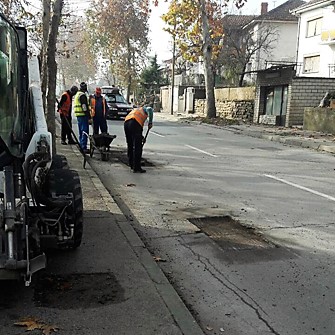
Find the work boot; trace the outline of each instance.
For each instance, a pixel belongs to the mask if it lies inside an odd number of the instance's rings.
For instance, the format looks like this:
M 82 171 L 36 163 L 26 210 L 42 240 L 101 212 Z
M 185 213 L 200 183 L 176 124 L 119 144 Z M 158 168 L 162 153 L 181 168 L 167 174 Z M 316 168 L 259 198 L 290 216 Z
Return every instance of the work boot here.
M 63 141 L 62 139 L 61 144 L 63 145 L 67 145 L 66 141 Z

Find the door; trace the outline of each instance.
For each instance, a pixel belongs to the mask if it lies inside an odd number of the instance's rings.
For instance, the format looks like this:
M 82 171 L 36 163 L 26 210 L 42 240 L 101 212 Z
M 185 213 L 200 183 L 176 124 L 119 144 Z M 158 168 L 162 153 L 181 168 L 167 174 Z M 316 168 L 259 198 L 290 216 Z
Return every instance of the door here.
M 268 115 L 276 116 L 276 125 L 283 126 L 285 125 L 286 118 L 287 100 L 287 93 L 288 89 L 287 85 L 283 86 L 278 86 L 266 87 L 265 114 Z

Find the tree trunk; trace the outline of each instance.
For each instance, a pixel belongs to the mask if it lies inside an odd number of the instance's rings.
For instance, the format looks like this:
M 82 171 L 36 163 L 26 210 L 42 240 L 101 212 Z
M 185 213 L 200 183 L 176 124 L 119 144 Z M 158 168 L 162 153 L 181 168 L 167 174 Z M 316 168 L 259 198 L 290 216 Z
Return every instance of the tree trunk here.
M 245 77 L 246 64 L 244 64 L 242 70 L 242 71 L 239 78 L 239 87 L 243 87 L 244 75 Z
M 42 46 L 40 55 L 41 81 L 42 99 L 44 109 L 46 112 L 46 104 L 47 84 L 48 79 L 47 60 L 47 53 L 48 41 L 50 29 L 50 20 L 51 16 L 50 9 L 50 4 L 51 0 L 43 0 L 43 16 L 42 20 L 43 34 Z
M 208 118 L 216 118 L 216 111 L 214 89 L 214 73 L 212 67 L 212 43 L 210 35 L 208 17 L 206 11 L 206 7 L 205 0 L 199 0 L 199 3 L 201 11 L 202 28 L 203 42 L 203 52 L 204 66 L 205 78 L 206 100 L 206 114 Z
M 131 47 L 129 39 L 127 39 L 127 53 L 128 51 L 127 58 L 127 62 L 128 74 L 127 93 L 126 100 L 129 102 L 131 86 L 132 86 L 132 74 L 131 76 L 132 70 L 132 63 L 131 65 L 132 54 Z
M 56 54 L 56 45 L 58 32 L 61 16 L 63 5 L 63 0 L 56 0 L 54 4 L 53 11 L 51 26 L 48 43 L 47 62 L 48 75 L 47 96 L 47 115 L 46 115 L 48 127 L 49 130 L 53 136 L 53 147 L 55 153 L 55 136 L 56 132 L 55 121 L 55 107 L 56 97 L 55 93 L 56 89 L 57 67 L 55 58 Z

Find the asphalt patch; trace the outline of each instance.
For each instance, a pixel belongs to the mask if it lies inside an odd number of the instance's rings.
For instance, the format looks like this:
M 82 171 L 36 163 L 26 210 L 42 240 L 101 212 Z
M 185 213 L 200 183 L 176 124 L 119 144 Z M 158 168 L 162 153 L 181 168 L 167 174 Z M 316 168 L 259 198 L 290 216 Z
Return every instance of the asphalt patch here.
M 0 281 L 0 292 L 1 290 L 0 299 L 0 310 L 5 310 L 16 307 L 18 305 L 22 302 L 22 298 L 25 294 L 27 289 L 24 285 L 23 280 L 19 281 L 13 280 L 8 280 L 10 281 L 4 280 L 6 281 Z
M 244 226 L 238 221 L 229 216 L 224 216 L 220 217 L 208 217 L 192 219 L 189 220 L 206 234 L 220 245 L 224 250 L 242 250 L 249 249 L 269 248 L 274 247 L 266 241 L 250 227 Z
M 126 151 L 116 150 L 118 151 L 113 151 L 112 155 L 113 159 L 117 159 L 120 162 L 128 166 L 128 160 L 127 153 Z M 143 166 L 153 167 L 155 166 L 153 163 L 142 157 L 141 164 Z
M 114 275 L 110 273 L 100 273 L 96 274 L 73 274 L 64 276 L 51 274 L 44 274 L 35 279 L 34 290 L 34 302 L 36 306 L 63 309 L 73 309 L 99 307 L 106 305 L 119 303 L 125 301 L 124 291 Z
M 295 258 L 296 256 L 292 251 L 287 248 L 281 247 L 267 240 L 258 232 L 253 228 L 242 224 L 238 221 L 229 216 L 222 216 L 218 217 L 213 217 L 193 218 L 188 220 L 195 225 L 205 234 L 210 237 L 213 241 L 219 245 L 220 249 L 224 251 L 224 253 L 221 252 L 220 257 L 229 262 L 234 262 L 247 263 L 254 262 L 275 260 L 291 258 Z

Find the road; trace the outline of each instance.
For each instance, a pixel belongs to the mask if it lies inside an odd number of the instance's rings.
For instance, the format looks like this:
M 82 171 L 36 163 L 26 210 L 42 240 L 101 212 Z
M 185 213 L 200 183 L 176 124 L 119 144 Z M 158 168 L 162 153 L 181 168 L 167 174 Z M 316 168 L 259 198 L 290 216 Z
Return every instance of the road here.
M 252 335 L 257 334 L 311 334 L 328 335 L 335 334 L 334 243 L 334 210 L 335 192 L 333 184 L 335 158 L 331 155 L 280 144 L 237 134 L 228 129 L 192 123 L 172 122 L 157 116 L 144 148 L 147 174 L 133 174 L 125 164 L 125 141 L 122 121 L 109 121 L 109 133 L 118 135 L 112 144 L 113 154 L 109 162 L 102 162 L 96 153 L 91 161 L 91 165 L 122 210 L 133 222 L 135 228 L 159 263 L 162 269 L 193 314 L 206 334 Z

